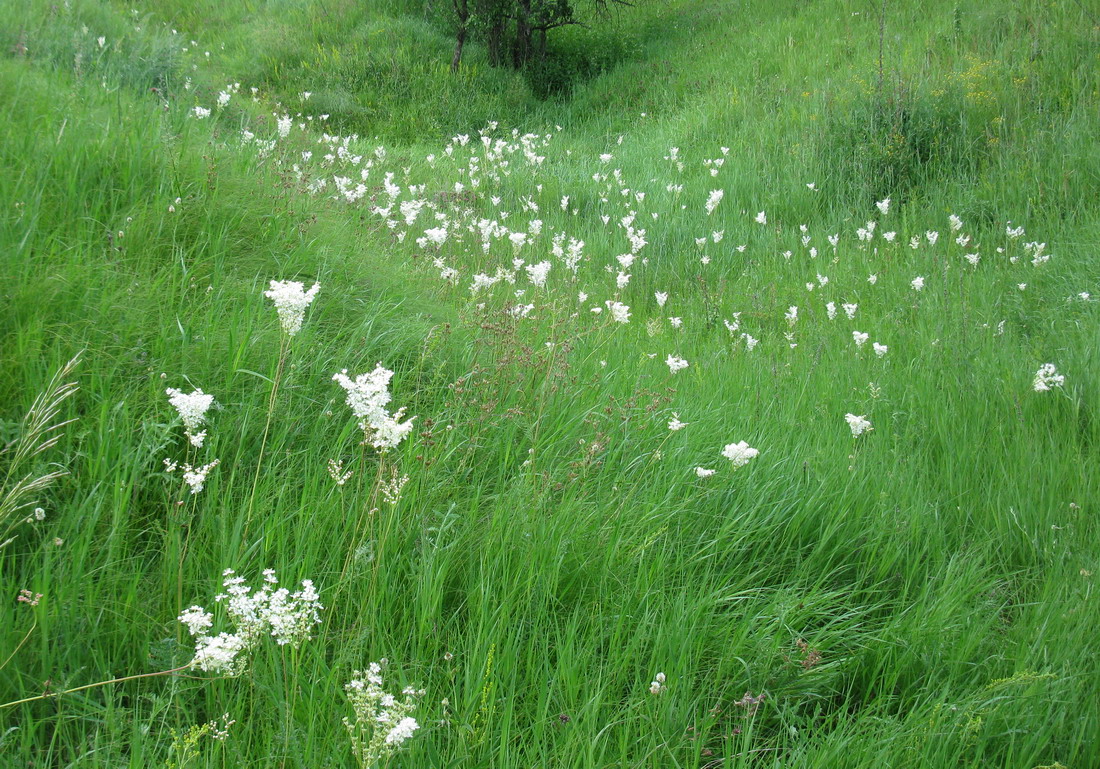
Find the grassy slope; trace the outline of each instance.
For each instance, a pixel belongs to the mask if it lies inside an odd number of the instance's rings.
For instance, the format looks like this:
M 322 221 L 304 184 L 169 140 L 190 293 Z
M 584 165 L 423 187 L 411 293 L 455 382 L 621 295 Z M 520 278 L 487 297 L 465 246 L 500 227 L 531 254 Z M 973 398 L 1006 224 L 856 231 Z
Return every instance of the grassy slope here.
M 83 346 L 79 419 L 59 452 L 73 472 L 50 497 L 50 520 L 0 555 L 6 593 L 27 587 L 46 594 L 30 644 L 0 674 L 0 700 L 33 694 L 47 678 L 70 685 L 187 661 L 176 643 L 178 532 L 168 510 L 177 493 L 159 471 L 163 456 L 184 456 L 162 390 L 192 383 L 218 395 L 209 451 L 223 462 L 193 505 L 181 600 L 208 604 L 222 568 L 317 580 L 329 609 L 320 637 L 296 659 L 264 654 L 248 682 L 148 681 L 6 711 L 4 753 L 51 763 L 146 766 L 163 760 L 175 729 L 230 711 L 240 724 L 225 746 L 209 746 L 197 765 L 243 765 L 286 753 L 290 766 L 347 765 L 340 687 L 351 669 L 383 656 L 429 693 L 406 765 L 530 766 L 705 765 L 704 749 L 739 765 L 1089 765 L 1097 750 L 1092 577 L 1096 562 L 1096 305 L 1065 299 L 1095 285 L 1097 30 L 1080 11 L 1043 4 L 914 4 L 891 16 L 885 45 L 890 115 L 912 114 L 910 139 L 867 128 L 874 108 L 878 27 L 865 4 L 677 3 L 629 27 L 635 58 L 550 105 L 534 102 L 519 79 L 481 69 L 476 49 L 458 85 L 442 71 L 448 41 L 401 8 L 330 4 L 162 4 L 140 32 L 112 9 L 81 6 L 74 16 L 25 10 L 27 57 L 6 57 L 0 76 L 4 176 L 0 182 L 6 432 L 55 366 Z M 427 169 L 422 156 L 491 117 L 535 131 L 562 125 L 540 178 L 518 170 L 495 190 L 515 217 L 537 180 L 542 219 L 589 244 L 580 284 L 599 302 L 613 294 L 601 267 L 626 247 L 613 222 L 627 209 L 589 182 L 606 150 L 631 187 L 647 191 L 648 265 L 621 295 L 636 317 L 623 329 L 571 318 L 572 287 L 540 295 L 539 323 L 511 324 L 476 311 L 464 288 L 471 273 L 511 258 L 449 253 L 465 274 L 461 288 L 441 287 L 411 243 L 394 244 L 372 217 L 296 193 L 278 167 L 236 147 L 237 125 L 259 126 L 272 107 L 239 97 L 215 121 L 195 122 L 185 110 L 236 80 L 291 103 L 301 89 L 314 91 L 309 110 L 390 147 L 385 166 L 443 193 L 458 177 L 453 164 Z M 372 469 L 339 490 L 323 468 L 337 453 L 356 463 L 355 434 L 329 377 L 343 367 L 363 371 L 380 359 L 396 370 L 395 401 L 442 427 L 399 453 L 411 484 L 370 551 L 356 537 Z M 257 491 L 260 515 L 246 552 L 241 540 L 280 334 L 259 293 L 269 277 L 320 280 L 324 291 L 294 344 Z M 981 270 L 964 270 L 957 249 L 859 251 L 851 234 L 893 192 L 890 226 L 907 235 L 940 228 L 956 212 L 985 246 Z M 1057 254 L 1044 271 L 995 259 L 1006 218 L 1023 224 Z M 743 438 L 762 451 L 752 465 L 709 485 L 694 480 L 694 465 L 718 466 L 720 446 Z M 836 264 L 811 263 L 798 248 L 804 222 L 826 258 L 825 233 L 847 234 Z M 29 627 L 26 606 L 0 607 L 0 660 Z M 1050 359 L 1068 374 L 1067 395 L 1030 393 L 1031 372 Z M 715 320 L 736 311 L 763 346 L 749 357 Z M 852 353 L 852 328 L 890 343 L 887 359 Z M 842 422 L 844 412 L 868 413 L 877 429 L 855 445 Z M 213 53 L 206 63 L 156 23 L 165 17 Z M 717 228 L 727 233 L 704 271 L 693 239 Z M 826 321 L 825 300 L 859 302 L 856 324 Z M 753 719 L 732 704 L 748 689 L 770 695 Z M 798 349 L 786 348 L 783 310 L 799 304 Z M 700 211 L 707 191 L 722 186 L 727 196 L 712 218 Z M 673 380 L 660 360 L 675 351 L 693 364 Z M 699 162 L 731 147 L 721 175 L 713 180 Z M 161 113 L 147 83 L 169 90 L 180 106 Z M 803 671 L 797 639 L 821 651 L 821 663 Z M 661 157 L 680 146 L 689 168 L 676 176 Z M 658 669 L 671 683 L 660 699 L 645 690 Z M 803 284 L 823 271 L 832 287 L 808 295 Z M 287 681 L 295 674 L 303 687 L 288 717 Z M 674 410 L 691 424 L 679 434 L 663 427 Z M 684 333 L 645 320 L 683 316 Z M 663 187 L 683 182 L 686 213 Z M 672 293 L 667 313 L 653 305 L 652 290 Z M 581 211 L 573 218 L 555 206 L 565 193 Z M 546 351 L 544 341 L 574 345 L 564 358 Z M 931 285 L 918 297 L 907 286 L 920 273 Z M 478 366 L 464 393 L 447 386 Z M 296 131 L 291 152 L 314 146 Z

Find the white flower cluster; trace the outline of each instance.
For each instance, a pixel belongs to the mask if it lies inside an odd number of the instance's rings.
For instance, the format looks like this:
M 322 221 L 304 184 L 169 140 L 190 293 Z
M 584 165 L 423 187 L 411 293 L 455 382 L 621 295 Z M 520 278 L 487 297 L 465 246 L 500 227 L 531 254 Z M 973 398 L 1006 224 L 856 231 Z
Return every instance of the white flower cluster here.
M 687 368 L 689 364 L 688 361 L 678 356 L 670 355 L 666 358 L 666 365 L 670 368 L 670 373 L 674 374 L 683 369 Z
M 417 698 L 423 695 L 425 691 L 406 686 L 401 700 L 383 690 L 382 665 L 373 661 L 366 672 L 355 670 L 353 679 L 345 685 L 346 696 L 354 712 L 354 719 L 344 717 L 343 722 L 351 740 L 352 750 L 361 767 L 365 768 L 385 765 L 388 760 L 419 727 L 418 722 L 409 715 L 415 708 Z
M 1035 375 L 1033 383 L 1033 389 L 1037 392 L 1043 392 L 1051 390 L 1054 386 L 1063 387 L 1065 378 L 1064 375 L 1058 374 L 1055 364 L 1047 363 L 1041 366 Z
M 851 430 L 853 436 L 857 437 L 866 432 L 873 430 L 870 421 L 863 415 L 856 415 L 848 413 L 845 418 Z
M 191 444 L 196 447 L 202 447 L 207 432 L 197 430 L 205 422 L 205 415 L 213 403 L 213 395 L 205 394 L 200 388 L 188 394 L 169 387 L 166 392 L 169 397 L 171 405 L 175 408 L 184 424 L 185 432 Z
M 321 622 L 320 611 L 324 608 L 311 580 L 303 580 L 301 590 L 292 593 L 286 588 L 277 587 L 278 581 L 273 569 L 264 570 L 264 586 L 254 591 L 230 568 L 223 573 L 225 592 L 216 596 L 215 601 L 225 604 L 233 632 L 222 632 L 217 635 L 208 634 L 214 623 L 213 615 L 200 606 L 192 606 L 177 617 L 196 640 L 196 653 L 190 665 L 201 670 L 235 676 L 247 669 L 248 656 L 266 635 L 273 637 L 279 645 L 289 645 L 297 649 L 302 642 L 310 638 L 313 627 Z
M 296 281 L 279 281 L 271 280 L 269 289 L 263 295 L 274 302 L 282 328 L 288 336 L 294 337 L 302 326 L 305 311 L 314 299 L 320 288 L 319 284 L 315 283 L 308 291 L 304 290 L 303 283 Z
M 749 446 L 745 441 L 734 444 L 729 444 L 725 446 L 722 452 L 723 456 L 730 460 L 734 468 L 738 468 L 747 464 L 760 453 L 758 450 Z
M 404 422 L 400 421 L 404 413 L 404 408 L 398 409 L 392 416 L 385 407 L 393 399 L 388 388 L 394 372 L 385 368 L 379 363 L 373 371 L 358 376 L 353 380 L 347 376 L 347 369 L 332 377 L 346 392 L 346 400 L 365 435 L 365 440 L 378 450 L 384 452 L 400 444 L 412 430 L 414 417 Z
M 659 672 L 651 683 L 649 689 L 650 693 L 654 695 L 660 695 L 665 686 L 666 678 L 665 674 L 663 672 Z
M 190 487 L 192 495 L 198 494 L 203 490 L 206 478 L 210 471 L 220 463 L 220 460 L 216 459 L 211 462 L 201 467 L 193 467 L 189 464 L 183 465 L 183 481 Z M 172 465 L 167 466 L 174 470 Z

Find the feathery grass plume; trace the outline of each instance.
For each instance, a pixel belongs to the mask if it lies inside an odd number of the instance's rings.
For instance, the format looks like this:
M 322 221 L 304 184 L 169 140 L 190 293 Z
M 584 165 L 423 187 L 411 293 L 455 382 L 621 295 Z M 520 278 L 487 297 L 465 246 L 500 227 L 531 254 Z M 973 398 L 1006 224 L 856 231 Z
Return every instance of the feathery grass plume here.
M 400 700 L 383 689 L 382 665 L 373 661 L 366 672 L 354 671 L 353 679 L 345 685 L 346 696 L 354 712 L 354 719 L 342 718 L 351 740 L 353 753 L 361 768 L 367 769 L 384 765 L 401 746 L 419 727 L 418 722 L 409 715 L 416 707 L 416 699 L 424 694 L 423 690 L 406 687 Z
M 63 435 L 62 428 L 76 420 L 59 420 L 62 404 L 78 390 L 76 382 L 66 382 L 80 361 L 82 353 L 78 353 L 55 373 L 43 391 L 36 397 L 21 423 L 18 435 L 12 442 L 0 449 L 0 462 L 6 463 L 0 494 L 0 550 L 17 538 L 13 533 L 16 527 L 29 519 L 20 512 L 36 504 L 39 495 L 57 479 L 67 474 L 62 468 L 39 473 L 34 466 L 36 457 L 53 447 Z

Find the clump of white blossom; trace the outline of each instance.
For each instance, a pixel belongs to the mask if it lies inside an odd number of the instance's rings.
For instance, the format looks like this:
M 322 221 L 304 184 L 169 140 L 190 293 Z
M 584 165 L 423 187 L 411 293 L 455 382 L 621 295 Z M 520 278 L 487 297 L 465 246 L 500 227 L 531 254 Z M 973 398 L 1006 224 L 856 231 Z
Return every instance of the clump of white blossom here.
M 751 447 L 744 440 L 734 444 L 729 444 L 724 447 L 721 455 L 730 460 L 734 468 L 740 468 L 747 464 L 754 458 L 759 455 L 759 451 Z
M 206 430 L 198 431 L 205 421 L 205 414 L 213 404 L 213 396 L 198 389 L 188 394 L 169 387 L 166 391 L 171 404 L 177 411 L 184 425 L 185 432 L 191 444 L 196 447 L 202 447 L 206 436 Z
M 679 371 L 688 367 L 689 365 L 688 361 L 678 356 L 670 355 L 666 358 L 666 364 L 669 368 L 671 373 L 675 374 Z
M 866 432 L 874 430 L 869 420 L 866 419 L 865 415 L 855 415 L 849 412 L 845 417 L 853 436 L 857 437 Z
M 666 678 L 665 674 L 662 671 L 656 674 L 655 678 L 651 683 L 649 689 L 650 693 L 655 696 L 661 694 L 665 686 Z
M 392 756 L 419 728 L 418 722 L 410 715 L 416 707 L 416 699 L 424 694 L 423 690 L 405 687 L 401 700 L 383 689 L 382 664 L 373 661 L 366 671 L 355 671 L 352 680 L 345 685 L 345 693 L 354 713 L 354 718 L 342 718 L 351 740 L 352 752 L 362 769 L 384 765 Z
M 347 369 L 332 377 L 346 392 L 346 400 L 364 433 L 364 440 L 380 451 L 385 452 L 401 443 L 411 431 L 415 417 L 401 423 L 405 409 L 401 408 L 392 414 L 385 408 L 392 399 L 388 385 L 395 372 L 384 368 L 380 362 L 373 371 L 359 375 L 353 380 L 347 376 Z
M 311 637 L 313 627 L 321 622 L 320 611 L 324 608 L 311 580 L 303 580 L 300 590 L 292 593 L 286 588 L 279 587 L 275 572 L 270 569 L 264 571 L 264 584 L 254 591 L 230 568 L 223 573 L 224 592 L 215 596 L 215 601 L 225 605 L 232 631 L 209 634 L 214 624 L 214 615 L 195 605 L 180 614 L 178 619 L 195 639 L 196 647 L 195 655 L 190 665 L 200 670 L 234 676 L 247 670 L 250 653 L 268 636 L 273 637 L 279 645 L 288 645 L 295 649 Z
M 1063 387 L 1065 378 L 1064 375 L 1058 374 L 1055 364 L 1050 363 L 1044 363 L 1035 374 L 1033 385 L 1034 391 L 1039 392 L 1049 391 L 1054 387 Z
M 315 283 L 308 291 L 304 290 L 303 283 L 296 281 L 281 281 L 271 280 L 269 289 L 263 295 L 274 302 L 282 328 L 287 335 L 292 337 L 296 335 L 302 326 L 305 312 L 316 296 L 320 288 L 319 284 Z
M 186 462 L 183 466 L 183 480 L 190 487 L 192 495 L 196 495 L 203 490 L 206 478 L 210 471 L 220 464 L 220 460 L 216 459 L 204 466 L 194 467 Z M 179 466 L 176 462 L 164 459 L 165 468 L 168 473 L 173 473 Z

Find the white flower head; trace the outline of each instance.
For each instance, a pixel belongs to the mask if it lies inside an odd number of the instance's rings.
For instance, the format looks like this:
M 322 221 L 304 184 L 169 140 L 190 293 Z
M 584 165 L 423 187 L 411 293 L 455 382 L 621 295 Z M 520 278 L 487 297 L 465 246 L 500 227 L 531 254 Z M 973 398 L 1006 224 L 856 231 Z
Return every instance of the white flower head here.
M 315 283 L 308 291 L 304 290 L 303 283 L 296 281 L 281 281 L 271 280 L 269 289 L 263 295 L 274 302 L 282 328 L 287 335 L 292 337 L 296 335 L 301 328 L 305 312 L 316 296 L 320 288 L 319 284 Z
M 666 365 L 670 368 L 670 373 L 674 374 L 683 369 L 688 367 L 689 365 L 688 361 L 678 356 L 676 356 L 669 354 L 666 359 Z
M 729 444 L 724 447 L 721 455 L 730 460 L 734 468 L 742 467 L 748 463 L 759 454 L 758 450 L 749 446 L 745 441 L 741 441 L 735 444 Z
M 871 423 L 864 415 L 856 415 L 848 413 L 845 418 L 849 426 L 854 437 L 858 437 L 864 433 L 873 430 Z
M 196 447 L 202 447 L 207 433 L 198 429 L 204 424 L 206 412 L 213 406 L 213 396 L 205 393 L 199 388 L 188 394 L 169 387 L 166 392 L 172 405 L 177 411 L 184 424 L 185 432 L 191 444 Z
M 388 385 L 395 372 L 384 368 L 380 362 L 373 371 L 359 375 L 353 380 L 347 376 L 347 369 L 332 377 L 346 392 L 346 402 L 358 421 L 367 442 L 380 451 L 385 452 L 401 443 L 412 430 L 414 417 L 404 422 L 400 421 L 404 413 L 403 408 L 392 414 L 385 408 L 392 398 Z
M 1064 375 L 1058 374 L 1055 364 L 1050 363 L 1044 363 L 1036 373 L 1033 382 L 1033 389 L 1037 392 L 1043 392 L 1051 390 L 1054 387 L 1063 387 L 1065 378 Z

